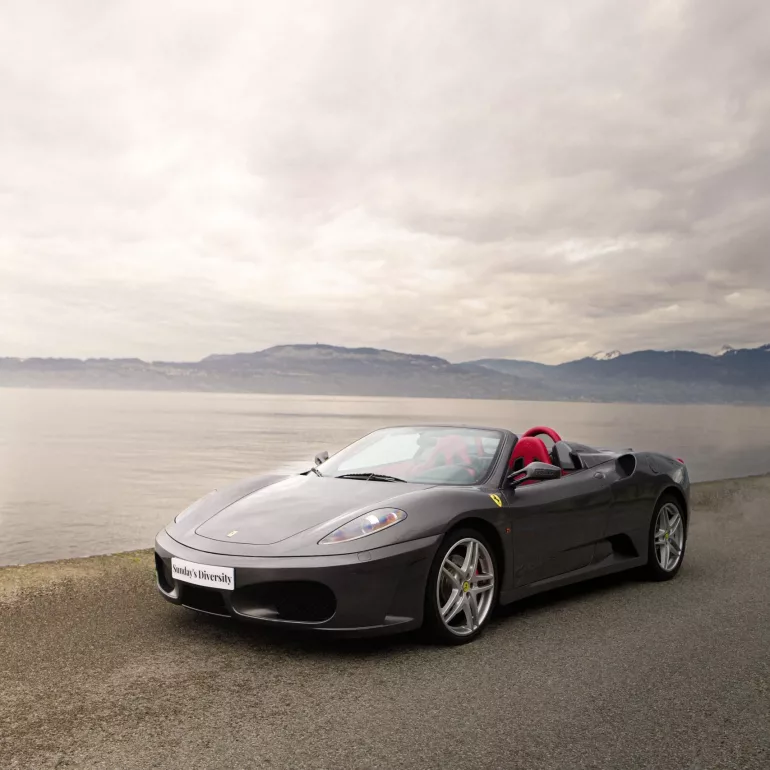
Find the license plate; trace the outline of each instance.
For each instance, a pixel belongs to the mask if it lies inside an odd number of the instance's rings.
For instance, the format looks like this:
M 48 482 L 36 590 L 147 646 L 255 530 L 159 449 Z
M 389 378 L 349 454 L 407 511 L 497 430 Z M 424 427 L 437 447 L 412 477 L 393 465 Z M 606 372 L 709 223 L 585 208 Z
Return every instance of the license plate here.
M 201 586 L 229 590 L 234 590 L 234 568 L 204 565 L 172 557 L 171 564 L 173 577 L 181 581 Z

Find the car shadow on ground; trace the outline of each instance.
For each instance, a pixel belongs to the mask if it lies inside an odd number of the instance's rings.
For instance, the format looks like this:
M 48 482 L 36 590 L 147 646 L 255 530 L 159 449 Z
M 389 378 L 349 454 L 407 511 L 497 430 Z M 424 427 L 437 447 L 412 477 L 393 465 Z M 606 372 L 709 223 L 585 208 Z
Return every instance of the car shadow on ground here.
M 203 614 L 187 610 L 182 623 L 194 627 L 197 633 L 209 636 L 214 641 L 226 640 L 228 644 L 242 645 L 246 648 L 279 651 L 284 654 L 326 658 L 333 657 L 381 657 L 391 655 L 425 654 L 429 650 L 444 652 L 454 648 L 441 645 L 434 645 L 424 639 L 419 631 L 369 638 L 344 638 L 320 635 L 316 633 L 264 627 Z M 498 628 L 514 624 L 517 617 L 548 612 L 557 607 L 628 589 L 643 582 L 634 571 L 602 577 L 556 589 L 497 608 L 489 626 Z

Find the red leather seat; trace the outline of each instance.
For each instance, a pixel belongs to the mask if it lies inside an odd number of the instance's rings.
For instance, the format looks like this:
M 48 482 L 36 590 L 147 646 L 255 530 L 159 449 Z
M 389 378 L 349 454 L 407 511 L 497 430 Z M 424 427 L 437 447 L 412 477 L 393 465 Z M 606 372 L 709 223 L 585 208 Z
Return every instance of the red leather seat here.
M 470 466 L 465 469 L 471 478 L 475 476 L 472 465 L 472 460 L 465 441 L 459 436 L 444 436 L 438 440 L 429 455 L 413 469 L 416 474 L 440 466 L 455 465 Z
M 510 460 L 509 467 L 509 471 L 519 470 L 533 462 L 537 462 L 552 463 L 546 446 L 542 439 L 534 437 L 523 437 L 519 439 L 514 448 Z
M 432 466 L 439 464 L 444 465 L 458 464 L 467 465 L 471 465 L 471 458 L 465 441 L 460 436 L 446 436 L 439 439 L 426 463 Z M 444 462 L 438 463 L 439 457 Z

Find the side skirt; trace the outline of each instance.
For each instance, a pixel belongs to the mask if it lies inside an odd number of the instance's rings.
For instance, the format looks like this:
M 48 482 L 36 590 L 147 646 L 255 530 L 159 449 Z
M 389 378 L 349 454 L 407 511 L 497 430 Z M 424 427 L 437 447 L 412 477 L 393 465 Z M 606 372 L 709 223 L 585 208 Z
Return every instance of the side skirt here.
M 642 566 L 647 563 L 646 555 L 630 558 L 619 558 L 613 554 L 597 564 L 592 564 L 565 574 L 552 577 L 527 585 L 501 591 L 499 599 L 499 604 L 504 605 L 526 597 L 545 592 L 549 590 L 607 575 L 632 569 Z

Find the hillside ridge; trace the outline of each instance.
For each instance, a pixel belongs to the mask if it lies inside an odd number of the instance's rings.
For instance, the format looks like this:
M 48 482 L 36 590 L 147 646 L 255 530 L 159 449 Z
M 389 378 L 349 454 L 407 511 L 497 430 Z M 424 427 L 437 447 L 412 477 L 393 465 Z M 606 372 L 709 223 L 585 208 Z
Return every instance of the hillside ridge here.
M 512 358 L 488 358 L 454 363 L 437 356 L 406 353 L 372 347 L 348 347 L 317 343 L 274 346 L 251 352 L 211 354 L 196 362 L 147 361 L 137 358 L 0 358 L 0 387 L 71 387 L 291 393 L 329 395 L 391 396 L 672 403 L 747 403 L 770 404 L 770 344 L 741 349 L 725 348 L 713 355 L 684 350 L 643 350 L 626 353 L 613 351 L 553 365 Z

